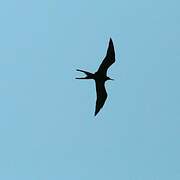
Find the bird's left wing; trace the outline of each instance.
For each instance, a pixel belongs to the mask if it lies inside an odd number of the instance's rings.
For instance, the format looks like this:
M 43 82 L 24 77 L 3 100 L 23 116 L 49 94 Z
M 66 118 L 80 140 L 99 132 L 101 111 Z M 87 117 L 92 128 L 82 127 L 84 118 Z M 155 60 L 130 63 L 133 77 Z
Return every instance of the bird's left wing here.
M 107 98 L 107 93 L 105 87 L 105 83 L 103 82 L 98 82 L 100 81 L 97 82 L 96 80 L 96 91 L 97 97 L 96 102 L 95 117 L 97 114 L 103 106 Z
M 113 42 L 111 38 L 110 38 L 108 47 L 106 55 L 103 61 L 99 67 L 98 71 L 106 75 L 107 74 L 107 70 L 115 61 L 115 52 Z

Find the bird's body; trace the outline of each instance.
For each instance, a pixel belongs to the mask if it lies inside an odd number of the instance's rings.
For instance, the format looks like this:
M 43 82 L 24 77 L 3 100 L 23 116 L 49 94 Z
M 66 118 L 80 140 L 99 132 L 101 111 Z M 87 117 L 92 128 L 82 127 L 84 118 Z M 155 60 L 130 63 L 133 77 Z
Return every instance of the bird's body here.
M 103 74 L 98 71 L 94 73 L 94 77 L 95 81 L 98 81 L 96 82 L 101 81 L 103 82 L 104 80 L 104 82 L 110 78 L 108 77 L 107 76 Z
M 97 114 L 103 106 L 107 98 L 107 93 L 105 87 L 105 82 L 108 80 L 114 80 L 107 76 L 107 71 L 110 66 L 115 62 L 115 55 L 113 43 L 111 37 L 109 43 L 109 44 L 106 56 L 100 66 L 97 72 L 93 73 L 88 72 L 83 70 L 78 69 L 76 70 L 82 72 L 86 74 L 86 77 L 78 78 L 75 79 L 91 79 L 95 80 L 96 88 L 97 99 L 96 102 L 95 117 Z

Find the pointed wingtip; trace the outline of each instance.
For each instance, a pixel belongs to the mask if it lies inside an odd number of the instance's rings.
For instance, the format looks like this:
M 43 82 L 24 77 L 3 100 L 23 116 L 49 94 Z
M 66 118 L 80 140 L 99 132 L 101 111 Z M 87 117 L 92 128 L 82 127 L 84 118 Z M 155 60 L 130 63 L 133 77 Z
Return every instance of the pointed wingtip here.
M 97 115 L 99 111 L 95 110 L 94 116 L 96 116 Z
M 109 45 L 113 45 L 112 37 L 111 39 L 110 37 L 109 44 Z
M 94 116 L 95 116 L 99 113 L 100 109 L 99 110 L 95 110 Z

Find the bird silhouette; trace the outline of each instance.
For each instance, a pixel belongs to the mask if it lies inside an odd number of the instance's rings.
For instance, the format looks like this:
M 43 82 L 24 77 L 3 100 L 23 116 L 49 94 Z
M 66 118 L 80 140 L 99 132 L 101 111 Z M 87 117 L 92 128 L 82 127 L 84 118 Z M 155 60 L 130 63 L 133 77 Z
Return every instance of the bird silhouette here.
M 106 55 L 104 59 L 99 67 L 99 68 L 95 73 L 91 73 L 83 70 L 78 69 L 76 70 L 82 72 L 86 74 L 86 77 L 76 78 L 77 79 L 91 79 L 95 80 L 96 87 L 96 91 L 97 97 L 96 102 L 95 115 L 94 113 L 95 117 L 97 114 L 103 106 L 107 98 L 107 93 L 105 87 L 105 82 L 108 80 L 114 80 L 107 76 L 107 71 L 110 66 L 115 62 L 115 54 L 113 42 L 111 38 L 110 38 L 108 47 Z

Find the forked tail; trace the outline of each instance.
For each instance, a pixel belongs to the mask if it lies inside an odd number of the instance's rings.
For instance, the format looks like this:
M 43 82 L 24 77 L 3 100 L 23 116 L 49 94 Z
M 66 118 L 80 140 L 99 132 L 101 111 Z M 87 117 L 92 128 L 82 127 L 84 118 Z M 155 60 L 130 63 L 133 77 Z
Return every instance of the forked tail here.
M 83 70 L 77 69 L 75 70 L 82 72 L 86 74 L 86 77 L 78 78 L 75 79 L 93 79 L 94 74 Z

